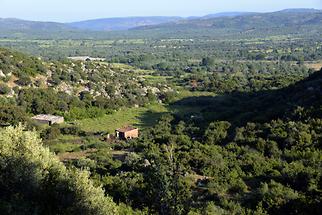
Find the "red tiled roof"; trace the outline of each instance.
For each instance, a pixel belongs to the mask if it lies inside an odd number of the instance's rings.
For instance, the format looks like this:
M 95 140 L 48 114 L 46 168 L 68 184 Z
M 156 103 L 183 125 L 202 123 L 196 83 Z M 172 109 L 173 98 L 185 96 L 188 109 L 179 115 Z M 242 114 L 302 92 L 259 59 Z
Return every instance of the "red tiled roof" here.
M 137 128 L 131 127 L 123 127 L 125 128 L 120 128 L 116 130 L 116 131 L 124 133 L 124 132 L 128 132 L 133 130 L 137 130 Z

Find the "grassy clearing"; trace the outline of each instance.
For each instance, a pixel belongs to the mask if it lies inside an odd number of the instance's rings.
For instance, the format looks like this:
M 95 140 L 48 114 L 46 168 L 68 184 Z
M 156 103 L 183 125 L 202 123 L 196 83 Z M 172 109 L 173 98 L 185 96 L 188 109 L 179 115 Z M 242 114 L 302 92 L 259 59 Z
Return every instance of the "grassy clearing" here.
M 105 131 L 111 133 L 113 133 L 117 128 L 122 127 L 127 125 L 131 125 L 139 127 L 141 129 L 151 126 L 157 121 L 162 114 L 168 111 L 166 107 L 161 104 L 154 104 L 146 107 L 134 108 L 124 108 L 114 113 L 100 118 L 92 119 L 88 119 L 76 121 L 76 123 L 82 130 L 90 132 L 98 132 Z
M 46 141 L 46 144 L 49 145 L 55 144 L 58 143 L 76 144 L 80 144 L 82 143 L 82 139 L 78 136 L 70 135 L 60 135 L 59 137 L 53 140 Z
M 194 97 L 209 96 L 215 96 L 216 94 L 212 92 L 208 92 L 204 91 L 206 92 L 196 91 L 190 91 L 186 89 L 179 87 L 181 88 L 177 88 L 178 94 L 176 98 L 176 100 L 179 100 L 190 97 Z
M 186 89 L 182 88 L 177 88 L 178 95 L 176 97 L 173 101 L 173 103 L 168 106 L 168 108 L 171 112 L 182 117 L 193 114 L 200 113 L 200 112 L 203 108 L 203 106 L 197 105 L 185 105 L 180 104 L 176 103 L 179 102 L 182 100 L 189 98 L 191 99 L 199 97 L 213 97 L 217 94 L 210 92 L 190 91 Z
M 111 65 L 112 68 L 126 69 L 129 70 L 135 70 L 137 69 L 129 65 L 120 63 L 111 63 L 101 62 L 101 64 L 104 64 Z
M 98 150 L 92 149 L 83 151 L 75 152 L 67 152 L 59 154 L 58 156 L 61 161 L 76 160 L 80 159 L 81 158 L 87 157 L 90 154 Z
M 79 145 L 78 145 L 71 143 L 57 143 L 49 146 L 50 151 L 57 153 L 57 154 L 62 153 L 77 151 L 79 150 Z
M 106 115 L 100 118 L 79 120 L 75 122 L 82 130 L 89 132 L 105 132 L 114 133 L 115 129 L 128 125 L 132 125 L 137 127 L 143 129 L 153 126 L 162 115 L 166 113 L 171 112 L 179 114 L 184 114 L 194 112 L 198 112 L 200 108 L 196 107 L 175 106 L 171 105 L 167 106 L 163 104 L 152 104 L 145 107 L 133 108 L 123 108 L 119 110 L 112 114 Z M 191 97 L 210 96 L 214 96 L 214 93 L 204 92 L 193 92 L 186 90 L 180 89 L 176 100 L 180 100 L 184 98 Z
M 83 140 L 79 136 L 67 135 L 60 135 L 59 137 L 53 140 L 49 140 L 45 141 L 45 143 L 49 148 L 52 151 L 56 153 L 60 153 L 76 151 L 79 150 L 80 145 L 83 144 Z

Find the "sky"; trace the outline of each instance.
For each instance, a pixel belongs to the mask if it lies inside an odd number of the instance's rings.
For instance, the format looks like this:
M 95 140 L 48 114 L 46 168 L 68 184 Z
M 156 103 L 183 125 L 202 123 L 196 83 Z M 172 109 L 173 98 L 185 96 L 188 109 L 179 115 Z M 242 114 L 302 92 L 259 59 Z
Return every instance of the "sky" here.
M 29 20 L 42 21 L 70 22 L 90 19 L 114 17 L 143 16 L 200 16 L 214 13 L 234 11 L 261 12 L 267 12 L 280 10 L 288 8 L 311 8 L 322 9 L 322 0 L 49 0 L 0 0 L 0 18 L 17 18 Z

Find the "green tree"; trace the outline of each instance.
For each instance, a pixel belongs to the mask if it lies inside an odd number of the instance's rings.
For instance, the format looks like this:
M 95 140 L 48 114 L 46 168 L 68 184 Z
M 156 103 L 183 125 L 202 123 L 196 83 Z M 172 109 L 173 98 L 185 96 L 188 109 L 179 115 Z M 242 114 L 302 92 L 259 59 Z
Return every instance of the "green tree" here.
M 172 214 L 170 215 L 184 214 L 188 211 L 191 206 L 189 203 L 191 198 L 191 194 L 190 185 L 185 179 L 184 175 L 185 173 L 184 168 L 180 161 L 178 160 L 178 156 L 175 151 L 176 149 L 176 143 L 171 143 L 166 145 L 162 145 L 162 149 L 158 148 L 155 145 L 153 148 L 150 155 L 152 161 L 154 157 L 154 164 L 150 168 L 146 178 L 148 186 L 147 189 L 147 195 L 151 202 L 152 206 L 155 210 L 161 214 Z
M 0 84 L 0 94 L 5 95 L 3 94 L 8 94 L 10 92 L 10 88 L 5 84 Z
M 104 191 L 98 187 L 94 187 L 93 183 L 89 178 L 89 173 L 73 169 L 67 169 L 58 159 L 58 158 L 41 145 L 41 141 L 34 132 L 24 131 L 24 127 L 9 127 L 0 131 L 0 209 L 2 214 L 98 214 L 105 215 L 118 213 L 118 208 L 113 202 L 111 198 L 104 196 Z
M 201 64 L 202 66 L 211 67 L 215 66 L 215 59 L 211 57 L 206 57 L 202 59 L 202 63 Z
M 15 106 L 17 105 L 4 104 L 0 104 L 0 126 L 17 125 L 20 123 L 23 123 L 27 121 L 27 116 L 23 109 L 20 107 Z
M 229 129 L 231 125 L 229 122 L 223 121 L 217 121 L 219 122 L 214 122 L 210 124 L 205 132 L 205 137 L 207 145 L 208 144 L 220 144 L 220 142 L 226 138 L 228 133 L 228 129 Z

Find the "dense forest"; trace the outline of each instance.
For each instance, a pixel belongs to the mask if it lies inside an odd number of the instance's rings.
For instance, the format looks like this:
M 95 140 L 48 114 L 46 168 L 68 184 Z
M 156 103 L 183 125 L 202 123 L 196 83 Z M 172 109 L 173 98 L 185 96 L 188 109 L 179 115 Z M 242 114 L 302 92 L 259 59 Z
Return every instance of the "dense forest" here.
M 321 10 L 287 11 L 264 14 L 247 14 L 242 16 L 181 20 L 175 23 L 140 28 L 124 32 L 98 32 L 96 38 L 84 38 L 96 32 L 68 32 L 83 38 L 62 38 L 57 35 L 56 27 L 62 35 L 66 29 L 64 25 L 48 23 L 27 23 L 26 34 L 21 39 L 14 35 L 21 35 L 14 29 L 15 34 L 11 36 L 5 32 L 0 33 L 0 55 L 0 214 L 162 214 L 180 215 L 237 214 L 321 214 L 322 182 L 322 69 Z M 120 140 L 113 137 L 115 130 L 126 125 L 140 128 L 138 139 Z M 64 117 L 65 123 L 42 126 L 31 118 L 39 114 L 51 114 Z M 39 39 L 45 31 L 29 32 L 29 26 L 39 25 L 51 26 L 53 38 Z M 255 25 L 255 29 L 249 30 L 249 25 Z M 102 38 L 105 33 L 111 38 Z

